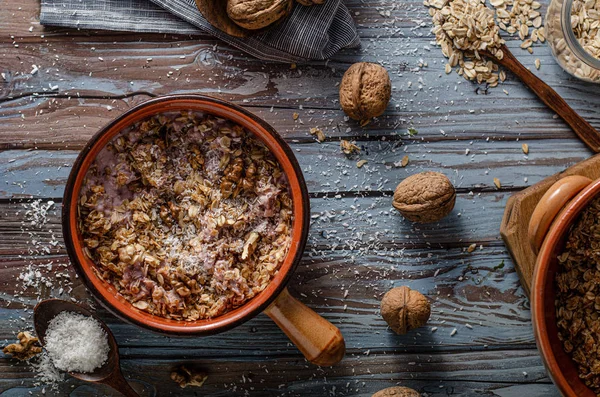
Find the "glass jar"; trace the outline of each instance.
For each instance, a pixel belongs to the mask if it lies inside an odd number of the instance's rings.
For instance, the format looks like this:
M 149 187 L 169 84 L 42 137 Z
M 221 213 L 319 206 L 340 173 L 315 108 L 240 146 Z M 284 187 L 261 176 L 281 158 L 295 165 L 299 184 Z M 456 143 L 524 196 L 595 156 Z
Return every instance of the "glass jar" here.
M 596 58 L 586 51 L 577 38 L 574 33 L 571 18 L 574 0 L 552 0 L 547 11 L 545 28 L 547 39 L 553 54 L 560 66 L 571 75 L 588 82 L 600 83 L 600 59 Z

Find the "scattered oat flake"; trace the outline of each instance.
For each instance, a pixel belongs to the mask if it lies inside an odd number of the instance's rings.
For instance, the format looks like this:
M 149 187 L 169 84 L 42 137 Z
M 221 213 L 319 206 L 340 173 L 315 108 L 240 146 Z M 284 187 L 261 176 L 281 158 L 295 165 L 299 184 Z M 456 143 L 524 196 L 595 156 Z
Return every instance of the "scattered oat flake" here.
M 402 158 L 401 163 L 401 167 L 406 167 L 409 163 L 409 159 L 408 155 L 406 155 Z
M 430 7 L 429 13 L 432 18 L 433 27 L 432 31 L 435 35 L 435 43 L 441 47 L 442 54 L 448 59 L 448 66 L 444 66 L 447 73 L 456 67 L 457 73 L 466 79 L 493 87 L 497 86 L 499 81 L 498 67 L 493 58 L 502 59 L 504 55 L 502 49 L 504 42 L 499 33 L 500 29 L 495 20 L 493 10 L 489 9 L 483 2 L 474 0 L 425 0 L 423 5 Z M 478 52 L 484 49 L 490 54 L 489 59 L 480 56 Z
M 356 168 L 361 168 L 366 164 L 367 164 L 368 161 L 363 159 L 363 160 L 358 161 L 356 165 L 358 167 Z
M 294 112 L 293 115 L 292 114 L 294 120 L 297 120 L 299 118 L 299 114 L 296 112 Z
M 471 244 L 467 249 L 467 252 L 472 253 L 474 251 L 475 251 L 477 245 L 475 244 L 477 243 L 475 243 Z
M 523 145 L 522 143 L 522 150 L 524 154 L 528 154 L 529 153 L 529 149 L 528 144 L 524 143 Z
M 494 182 L 494 186 L 495 184 L 496 188 L 500 189 L 502 187 L 501 183 L 499 179 L 495 177 L 493 180 Z
M 450 336 L 454 336 L 457 332 L 457 330 L 455 327 L 450 334 Z

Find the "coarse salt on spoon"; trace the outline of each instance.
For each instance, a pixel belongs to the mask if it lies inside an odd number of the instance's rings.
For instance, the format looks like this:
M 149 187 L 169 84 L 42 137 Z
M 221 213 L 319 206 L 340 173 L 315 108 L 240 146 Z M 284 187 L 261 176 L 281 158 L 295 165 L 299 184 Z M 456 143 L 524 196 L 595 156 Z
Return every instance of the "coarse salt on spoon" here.
M 123 376 L 120 368 L 118 348 L 115 338 L 109 328 L 100 320 L 90 312 L 79 305 L 74 303 L 58 299 L 49 299 L 38 303 L 34 309 L 34 326 L 40 342 L 43 347 L 48 327 L 51 321 L 59 314 L 63 312 L 68 312 L 77 313 L 95 319 L 105 332 L 108 340 L 109 347 L 108 358 L 103 365 L 92 372 L 88 373 L 70 371 L 69 374 L 76 378 L 87 382 L 104 384 L 116 390 L 127 397 L 140 397 L 138 393 L 130 386 Z
M 566 122 L 579 137 L 589 148 L 595 152 L 600 152 L 600 133 L 568 105 L 564 99 L 555 91 L 523 65 L 521 64 L 505 45 L 501 45 L 500 50 L 504 53 L 501 59 L 486 51 L 480 51 L 480 53 L 509 70 L 515 75 L 529 88 L 537 95 L 540 100 L 544 103 Z

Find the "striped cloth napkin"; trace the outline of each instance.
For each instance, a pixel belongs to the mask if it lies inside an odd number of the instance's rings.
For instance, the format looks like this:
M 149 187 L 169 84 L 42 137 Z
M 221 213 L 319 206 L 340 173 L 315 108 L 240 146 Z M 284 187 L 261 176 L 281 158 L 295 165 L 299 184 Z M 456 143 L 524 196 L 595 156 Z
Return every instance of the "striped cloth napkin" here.
M 41 8 L 40 21 L 42 25 L 48 25 L 88 29 L 187 34 L 210 34 L 260 59 L 282 62 L 304 62 L 312 60 L 326 60 L 342 48 L 359 46 L 360 42 L 357 31 L 349 11 L 341 0 L 327 0 L 324 4 L 307 7 L 296 4 L 291 15 L 281 23 L 262 33 L 248 38 L 241 39 L 230 36 L 211 26 L 198 11 L 194 0 L 41 0 Z

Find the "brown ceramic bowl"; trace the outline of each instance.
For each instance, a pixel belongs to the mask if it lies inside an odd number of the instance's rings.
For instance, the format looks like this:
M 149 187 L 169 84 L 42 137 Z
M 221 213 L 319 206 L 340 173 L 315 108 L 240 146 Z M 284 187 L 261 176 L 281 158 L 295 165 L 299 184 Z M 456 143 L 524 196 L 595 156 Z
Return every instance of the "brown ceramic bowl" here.
M 299 166 L 290 148 L 272 127 L 251 113 L 237 106 L 212 98 L 197 96 L 166 96 L 145 102 L 122 114 L 103 128 L 91 138 L 77 158 L 69 177 L 64 195 L 62 220 L 67 249 L 72 262 L 89 289 L 99 301 L 116 314 L 134 323 L 157 331 L 178 334 L 211 334 L 223 331 L 243 322 L 265 309 L 284 287 L 300 259 L 306 242 L 309 222 L 309 202 L 306 186 Z M 125 299 L 118 294 L 114 287 L 97 277 L 92 270 L 94 264 L 83 252 L 82 238 L 77 228 L 77 204 L 84 177 L 99 151 L 120 132 L 125 128 L 153 114 L 180 110 L 192 110 L 209 113 L 233 121 L 251 131 L 268 146 L 282 166 L 287 176 L 293 200 L 294 216 L 292 231 L 292 244 L 289 252 L 279 271 L 267 288 L 257 296 L 244 305 L 212 320 L 201 320 L 189 322 L 171 320 L 149 314 L 135 308 Z
M 303 319 L 311 319 L 326 327 L 325 336 L 328 330 L 335 333 L 333 340 L 313 340 L 319 347 L 324 343 L 335 342 L 338 355 L 343 339 L 339 330 L 290 296 L 284 287 L 301 259 L 306 242 L 309 228 L 309 202 L 307 190 L 300 167 L 291 149 L 273 128 L 258 117 L 240 107 L 219 99 L 195 95 L 172 95 L 149 100 L 135 107 L 118 117 L 96 133 L 86 145 L 76 160 L 67 182 L 63 203 L 62 221 L 64 238 L 70 259 L 85 284 L 101 304 L 118 316 L 140 326 L 163 333 L 177 335 L 207 335 L 225 331 L 246 321 L 266 309 L 267 314 L 275 320 L 297 345 L 305 341 L 310 326 L 304 327 Z M 230 120 L 244 127 L 267 145 L 281 165 L 287 177 L 292 198 L 294 215 L 292 230 L 292 243 L 285 259 L 278 272 L 265 290 L 243 305 L 218 317 L 193 321 L 179 321 L 156 316 L 135 308 L 115 290 L 113 286 L 97 277 L 93 270 L 94 264 L 83 252 L 82 238 L 77 227 L 77 203 L 85 175 L 100 150 L 123 129 L 153 114 L 179 110 L 189 110 L 207 113 Z M 322 353 L 314 346 L 298 346 L 306 354 L 303 348 L 311 350 L 313 356 Z
M 583 177 L 566 177 L 553 186 L 543 197 L 532 218 L 547 211 L 552 205 L 548 205 L 548 201 L 562 202 L 558 209 L 549 211 L 557 213 L 553 223 L 545 237 L 537 258 L 531 291 L 531 304 L 532 316 L 535 338 L 545 366 L 551 378 L 562 394 L 568 397 L 595 397 L 596 395 L 579 379 L 577 369 L 570 356 L 564 352 L 562 345 L 558 338 L 558 329 L 556 323 L 555 296 L 555 278 L 558 268 L 558 256 L 562 253 L 572 225 L 577 221 L 581 213 L 591 201 L 599 197 L 600 193 L 600 180 L 592 181 Z

